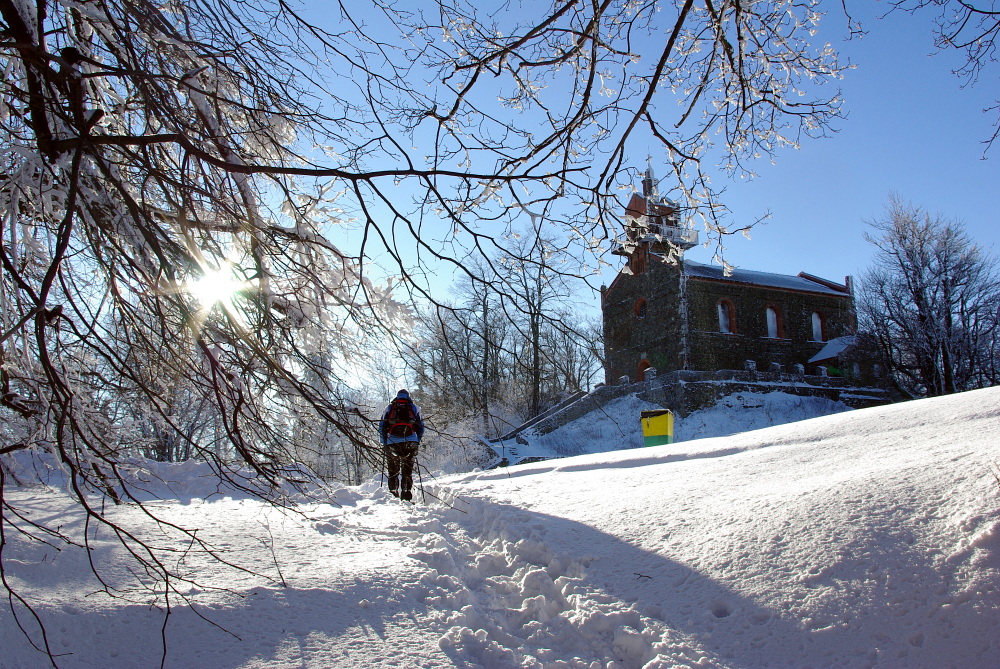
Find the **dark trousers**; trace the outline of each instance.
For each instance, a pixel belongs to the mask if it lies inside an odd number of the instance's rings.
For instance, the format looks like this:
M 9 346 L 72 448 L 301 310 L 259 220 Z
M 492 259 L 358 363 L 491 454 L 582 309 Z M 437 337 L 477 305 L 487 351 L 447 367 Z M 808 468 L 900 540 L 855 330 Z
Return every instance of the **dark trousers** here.
M 412 500 L 412 476 L 414 463 L 418 448 L 418 442 L 401 442 L 384 446 L 390 492 L 394 495 L 398 496 L 405 500 Z

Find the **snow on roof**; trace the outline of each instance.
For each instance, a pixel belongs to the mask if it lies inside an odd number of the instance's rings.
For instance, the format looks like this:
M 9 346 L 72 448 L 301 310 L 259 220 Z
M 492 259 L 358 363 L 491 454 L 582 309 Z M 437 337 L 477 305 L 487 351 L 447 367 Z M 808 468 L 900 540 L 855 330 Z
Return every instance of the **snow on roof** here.
M 774 287 L 794 290 L 845 296 L 850 294 L 848 287 L 804 273 L 794 276 L 740 269 L 735 269 L 731 275 L 726 276 L 724 270 L 721 266 L 701 264 L 690 260 L 685 260 L 684 265 L 687 276 L 692 277 L 746 284 Z
M 813 363 L 825 360 L 837 358 L 844 350 L 855 343 L 855 335 L 850 335 L 832 339 L 814 356 L 807 362 Z

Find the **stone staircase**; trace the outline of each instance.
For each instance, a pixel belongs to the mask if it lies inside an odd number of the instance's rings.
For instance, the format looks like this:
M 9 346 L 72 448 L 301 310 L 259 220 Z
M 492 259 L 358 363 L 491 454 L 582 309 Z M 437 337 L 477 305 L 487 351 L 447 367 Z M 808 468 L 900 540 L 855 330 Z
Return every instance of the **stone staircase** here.
M 563 411 L 570 405 L 574 403 L 578 400 L 588 395 L 587 391 L 580 390 L 574 393 L 558 404 L 541 413 L 523 424 L 501 436 L 491 441 L 498 442 L 514 439 L 522 432 L 558 414 Z

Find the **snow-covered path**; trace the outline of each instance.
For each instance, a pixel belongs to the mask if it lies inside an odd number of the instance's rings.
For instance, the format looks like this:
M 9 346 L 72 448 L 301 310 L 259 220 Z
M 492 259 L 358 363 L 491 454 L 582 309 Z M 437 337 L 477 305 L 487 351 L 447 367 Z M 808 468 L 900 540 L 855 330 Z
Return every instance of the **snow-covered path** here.
M 191 494 L 157 504 L 167 519 L 199 530 L 231 560 L 259 575 L 219 567 L 197 552 L 175 553 L 177 567 L 197 580 L 166 623 L 167 667 L 600 667 L 604 669 L 684 667 L 991 667 L 1000 653 L 1000 490 L 991 470 L 999 459 L 1000 389 L 848 413 L 728 437 L 580 457 L 460 476 L 436 482 L 428 491 L 446 501 L 409 507 L 372 485 L 337 491 L 338 506 L 315 504 L 289 515 L 245 499 L 202 500 Z M 128 592 L 130 602 L 97 594 L 80 552 L 25 545 L 14 541 L 4 564 L 20 589 L 40 599 L 54 649 L 74 653 L 59 660 L 66 667 L 156 667 L 163 616 L 143 590 Z M 37 667 L 43 658 L 29 648 L 5 611 L 0 611 L 0 667 Z M 128 583 L 127 563 L 108 537 L 99 537 L 102 572 L 112 584 Z M 14 491 L 37 512 L 78 522 L 59 494 Z M 122 509 L 122 520 L 150 529 L 135 509 Z

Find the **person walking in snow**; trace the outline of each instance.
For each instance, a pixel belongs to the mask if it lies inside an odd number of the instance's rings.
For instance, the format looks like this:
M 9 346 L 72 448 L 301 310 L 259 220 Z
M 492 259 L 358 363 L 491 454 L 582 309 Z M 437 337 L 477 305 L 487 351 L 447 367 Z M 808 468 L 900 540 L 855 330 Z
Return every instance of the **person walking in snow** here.
M 380 437 L 387 464 L 387 470 L 390 493 L 407 501 L 412 500 L 412 474 L 420 440 L 424 432 L 424 424 L 419 408 L 411 399 L 407 390 L 401 389 L 387 407 L 379 424 Z

